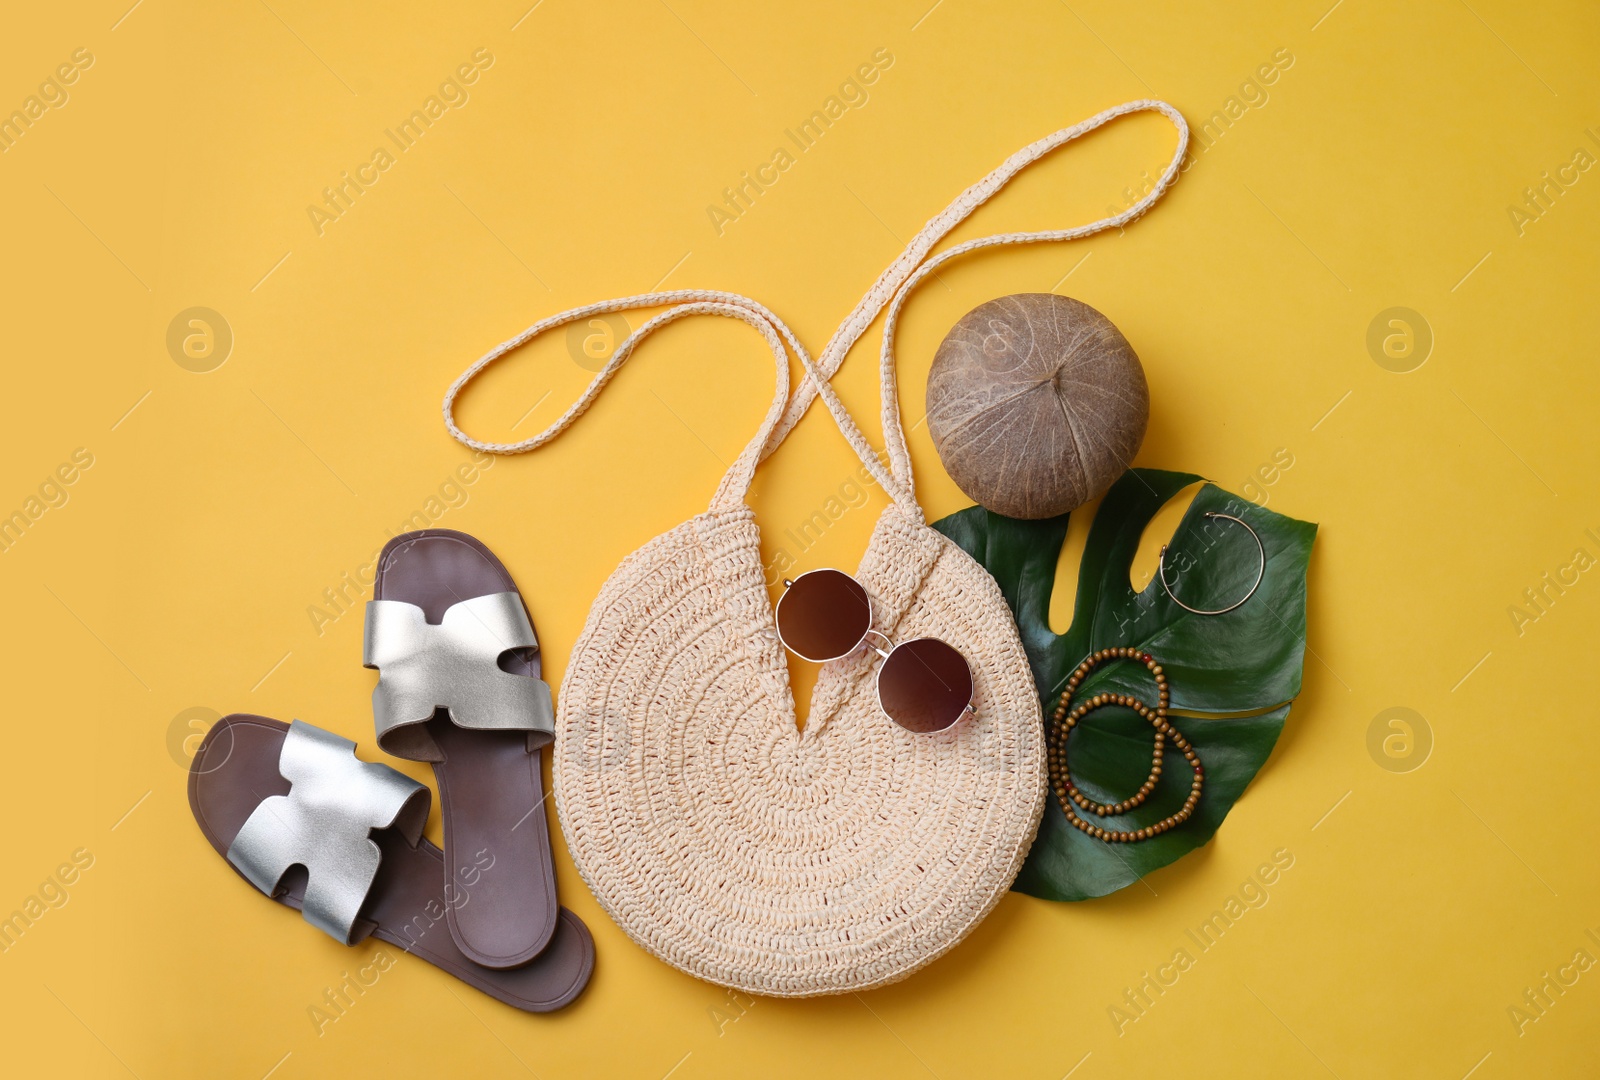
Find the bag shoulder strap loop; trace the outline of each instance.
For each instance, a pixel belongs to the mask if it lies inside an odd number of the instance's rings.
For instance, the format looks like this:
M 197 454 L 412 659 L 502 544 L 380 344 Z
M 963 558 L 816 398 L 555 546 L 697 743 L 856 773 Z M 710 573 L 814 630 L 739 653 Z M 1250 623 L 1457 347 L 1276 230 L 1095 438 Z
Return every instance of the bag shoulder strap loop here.
M 1143 98 L 1116 106 L 1026 146 L 968 189 L 925 225 L 892 265 L 886 269 L 830 339 L 821 355 L 814 361 L 789 327 L 766 307 L 743 295 L 712 290 L 651 292 L 577 307 L 545 318 L 486 353 L 449 386 L 442 407 L 446 428 L 455 439 L 476 450 L 507 455 L 534 450 L 557 436 L 583 414 L 644 338 L 661 326 L 690 315 L 703 314 L 737 318 L 761 332 L 773 353 L 777 370 L 776 394 L 760 429 L 726 474 L 711 503 L 722 509 L 742 503 L 757 466 L 781 444 L 819 395 L 871 476 L 915 522 L 924 520 L 915 498 L 910 459 L 898 403 L 893 350 L 898 317 L 912 290 L 938 267 L 963 254 L 998 245 L 1077 239 L 1131 223 L 1162 197 L 1177 176 L 1187 149 L 1189 130 L 1180 112 L 1165 102 Z M 1178 128 L 1179 138 L 1173 156 L 1150 192 L 1125 211 L 1070 229 L 999 234 L 964 242 L 936 255 L 929 255 L 936 244 L 1023 169 L 1045 155 L 1123 115 L 1144 111 L 1160 112 Z M 576 401 L 542 433 L 515 443 L 484 442 L 467 435 L 455 422 L 454 407 L 460 392 L 488 366 L 543 332 L 590 316 L 643 307 L 667 307 L 629 334 Z M 852 347 L 884 308 L 888 307 L 880 357 L 881 416 L 889 465 L 887 470 L 829 383 Z M 807 372 L 791 399 L 786 344 Z
M 729 469 L 712 500 L 712 507 L 725 508 L 741 504 L 790 393 L 787 344 L 814 382 L 821 383 L 823 400 L 846 438 L 872 476 L 897 503 L 914 510 L 914 500 L 874 453 L 868 441 L 789 326 L 759 302 L 739 294 L 710 290 L 678 290 L 643 294 L 589 304 L 547 317 L 489 351 L 451 384 L 441 407 L 447 429 L 461 443 L 482 452 L 509 455 L 532 451 L 553 439 L 583 415 L 642 340 L 661 326 L 692 315 L 715 315 L 742 320 L 762 334 L 774 356 L 777 390 L 759 431 Z M 591 316 L 635 308 L 666 307 L 630 333 L 576 401 L 543 432 L 515 443 L 483 442 L 468 435 L 455 423 L 454 408 L 460 392 L 488 366 L 545 331 Z
M 893 347 L 899 313 L 915 287 L 944 263 L 973 251 L 1000 245 L 1079 239 L 1110 228 L 1121 228 L 1144 214 L 1174 183 L 1187 150 L 1189 133 L 1186 121 L 1174 107 L 1160 100 L 1142 99 L 1118 105 L 1024 147 L 960 195 L 921 229 L 898 259 L 886 269 L 831 338 L 816 361 L 823 379 L 831 379 L 852 347 L 887 305 L 880 360 L 881 410 L 883 431 L 892 473 L 899 484 L 914 492 L 910 461 L 897 398 Z M 1125 114 L 1154 111 L 1170 119 L 1180 135 L 1173 155 L 1150 192 L 1126 210 L 1085 225 L 1059 230 L 998 234 L 968 241 L 930 257 L 929 253 L 938 242 L 1032 162 Z M 804 415 L 819 391 L 815 377 L 801 384 L 763 451 L 763 459 L 772 453 Z

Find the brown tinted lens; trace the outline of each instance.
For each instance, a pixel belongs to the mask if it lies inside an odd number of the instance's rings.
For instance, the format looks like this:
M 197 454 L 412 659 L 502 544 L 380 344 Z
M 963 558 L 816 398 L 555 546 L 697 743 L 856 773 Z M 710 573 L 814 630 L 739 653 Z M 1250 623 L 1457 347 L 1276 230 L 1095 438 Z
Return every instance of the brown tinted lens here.
M 785 645 L 805 659 L 821 662 L 844 656 L 858 645 L 871 627 L 871 605 L 864 588 L 847 574 L 836 570 L 819 570 L 806 573 L 792 583 L 780 599 L 775 614 L 778 631 Z
M 898 645 L 884 662 L 878 680 L 880 702 L 884 711 L 894 722 L 911 731 L 921 733 L 940 731 L 956 723 L 972 698 L 972 678 L 969 666 L 960 652 L 945 642 L 931 638 L 921 638 Z

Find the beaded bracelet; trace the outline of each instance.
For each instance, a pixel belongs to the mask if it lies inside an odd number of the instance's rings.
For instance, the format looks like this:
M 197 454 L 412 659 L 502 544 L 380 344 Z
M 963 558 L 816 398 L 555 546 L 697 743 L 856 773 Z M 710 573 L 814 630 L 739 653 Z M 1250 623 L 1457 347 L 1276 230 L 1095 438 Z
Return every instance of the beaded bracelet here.
M 1165 717 L 1170 698 L 1167 681 L 1162 670 L 1149 655 L 1129 648 L 1102 651 L 1085 660 L 1068 680 L 1066 689 L 1053 717 L 1057 723 L 1065 722 L 1067 734 L 1088 713 L 1106 704 L 1121 704 L 1133 708 L 1153 724 L 1156 717 Z M 1069 715 L 1065 715 L 1066 707 L 1081 681 L 1099 663 L 1111 659 L 1141 659 L 1149 666 L 1158 688 L 1158 704 L 1154 715 L 1141 703 L 1131 697 L 1116 696 L 1114 700 L 1103 696 L 1080 705 Z M 1079 791 L 1068 775 L 1063 775 L 1061 785 L 1077 805 L 1100 816 L 1121 814 L 1142 804 L 1160 779 L 1165 735 L 1159 727 L 1156 732 L 1151 773 L 1134 797 L 1117 804 L 1101 804 L 1088 799 Z
M 1106 842 L 1130 842 L 1160 835 L 1190 818 L 1202 792 L 1204 773 L 1198 757 L 1189 742 L 1166 719 L 1171 694 L 1161 667 L 1150 654 L 1133 648 L 1121 647 L 1097 651 L 1083 661 L 1070 677 L 1052 716 L 1053 722 L 1047 753 L 1051 786 L 1070 824 L 1089 835 Z M 1111 704 L 1131 708 L 1156 729 L 1151 773 L 1133 797 L 1114 804 L 1099 803 L 1084 796 L 1071 779 L 1067 758 L 1067 743 L 1074 728 L 1091 712 Z M 1188 795 L 1180 811 L 1152 825 L 1132 831 L 1111 831 L 1090 823 L 1078 815 L 1073 804 L 1100 817 L 1122 814 L 1143 804 L 1158 783 L 1162 769 L 1165 740 L 1170 737 L 1190 765 L 1195 775 Z M 1074 694 L 1087 675 L 1100 664 L 1116 659 L 1138 659 L 1150 670 L 1158 686 L 1158 706 L 1153 710 L 1129 694 L 1097 694 L 1068 711 Z

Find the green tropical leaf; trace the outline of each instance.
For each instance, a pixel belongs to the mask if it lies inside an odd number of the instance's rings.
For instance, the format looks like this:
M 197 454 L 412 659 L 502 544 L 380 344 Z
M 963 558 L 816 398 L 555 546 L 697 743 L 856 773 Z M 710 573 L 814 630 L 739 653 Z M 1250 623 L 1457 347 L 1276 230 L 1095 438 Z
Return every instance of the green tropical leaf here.
M 933 525 L 984 565 L 997 580 L 1014 614 L 1048 718 L 1070 673 L 1091 651 L 1129 645 L 1155 655 L 1169 679 L 1172 708 L 1192 715 L 1173 716 L 1173 723 L 1193 744 L 1206 770 L 1205 790 L 1191 819 L 1153 840 L 1109 845 L 1071 827 L 1052 793 L 1037 838 L 1013 888 L 1049 900 L 1081 900 L 1105 895 L 1207 843 L 1274 746 L 1301 684 L 1305 635 L 1306 573 L 1316 526 L 1264 509 L 1209 484 L 1201 487 L 1170 542 L 1168 581 L 1192 607 L 1221 607 L 1248 591 L 1261 563 L 1248 532 L 1231 522 L 1204 517 L 1208 511 L 1246 519 L 1259 536 L 1267 556 L 1262 583 L 1248 602 L 1223 616 L 1202 616 L 1183 610 L 1155 580 L 1137 594 L 1130 582 L 1130 566 L 1146 526 L 1162 506 L 1201 477 L 1163 470 L 1133 469 L 1111 487 L 1094 518 L 1083 555 L 1071 628 L 1059 636 L 1048 625 L 1049 603 L 1069 515 L 1034 521 L 1007 518 L 973 506 Z M 1137 790 L 1149 772 L 1153 732 L 1132 710 L 1108 706 L 1087 718 L 1072 743 L 1073 780 L 1088 797 L 1113 803 Z M 1144 805 L 1108 823 L 1118 829 L 1139 829 L 1178 810 L 1190 782 L 1190 772 L 1175 748 L 1169 748 L 1162 778 Z M 1081 695 L 1115 690 L 1154 704 L 1154 686 L 1144 666 L 1127 662 L 1104 665 L 1083 682 Z

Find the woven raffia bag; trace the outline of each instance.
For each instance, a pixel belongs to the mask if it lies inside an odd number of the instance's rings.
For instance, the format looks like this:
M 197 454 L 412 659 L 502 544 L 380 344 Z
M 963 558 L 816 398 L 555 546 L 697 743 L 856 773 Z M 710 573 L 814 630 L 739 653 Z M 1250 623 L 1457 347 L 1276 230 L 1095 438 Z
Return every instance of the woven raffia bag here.
M 737 318 L 761 332 L 775 359 L 777 389 L 763 424 L 721 482 L 708 510 L 651 541 L 625 559 L 599 592 L 572 655 L 560 693 L 553 768 L 558 812 L 575 865 L 605 910 L 640 946 L 696 977 L 758 995 L 805 996 L 861 990 L 899 980 L 956 945 L 1005 895 L 1032 843 L 1047 793 L 1039 695 L 1006 601 L 987 571 L 925 522 L 915 497 L 894 385 L 893 339 L 898 311 L 912 288 L 946 259 L 988 245 L 1076 237 L 1133 220 L 1166 190 L 1182 158 L 1188 133 L 1180 116 L 1165 103 L 1144 101 L 1123 105 L 1025 148 L 932 221 L 882 276 L 814 362 L 782 321 L 755 301 L 731 294 L 691 290 L 647 294 L 578 308 L 543 320 L 479 360 L 452 386 L 444 404 L 447 427 L 466 445 L 496 454 L 529 451 L 554 437 L 580 415 L 643 339 L 661 325 L 697 313 Z M 821 668 L 804 730 L 800 730 L 761 558 L 758 527 L 744 499 L 758 463 L 775 449 L 819 394 L 867 469 L 890 496 L 855 575 L 873 597 L 875 628 L 898 641 L 932 635 L 957 647 L 973 669 L 976 714 L 937 734 L 911 734 L 883 716 L 875 692 L 876 653 L 864 649 Z M 1118 115 L 1141 110 L 1161 111 L 1180 128 L 1180 145 L 1155 190 L 1123 214 L 1073 230 L 988 237 L 927 258 L 935 243 L 1026 164 Z M 463 434 L 452 417 L 456 394 L 485 366 L 545 330 L 614 310 L 672 304 L 628 336 L 579 401 L 541 435 L 516 444 L 482 443 Z M 886 305 L 882 411 L 889 466 L 886 470 L 827 382 L 851 346 Z M 791 402 L 786 345 L 809 374 Z

